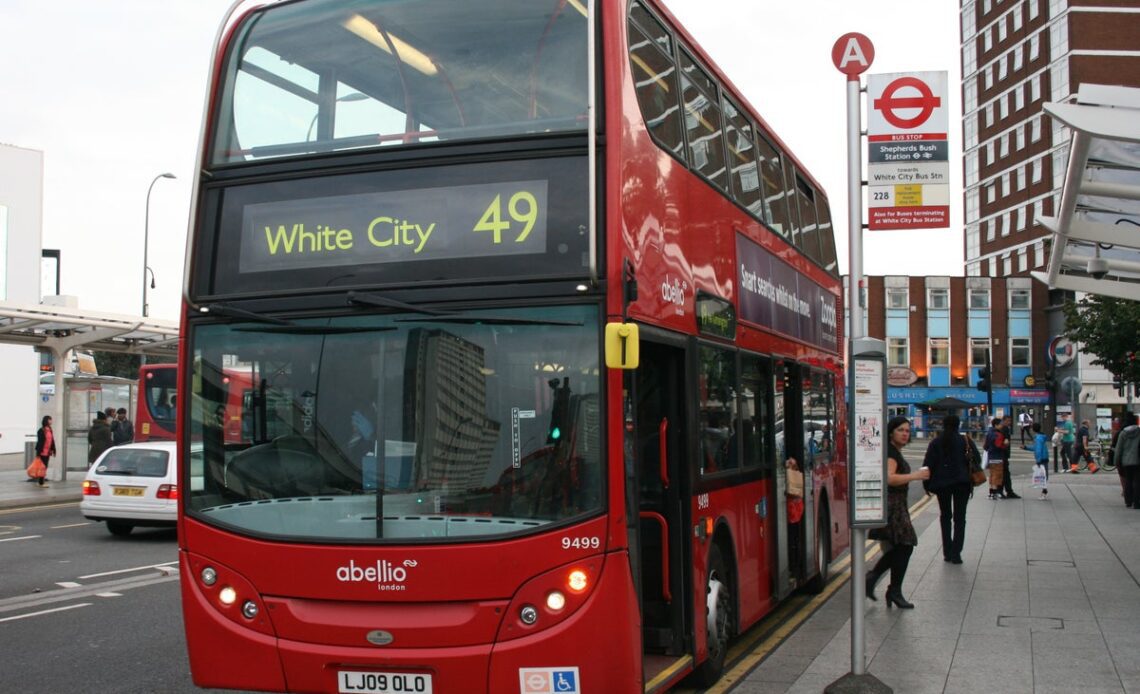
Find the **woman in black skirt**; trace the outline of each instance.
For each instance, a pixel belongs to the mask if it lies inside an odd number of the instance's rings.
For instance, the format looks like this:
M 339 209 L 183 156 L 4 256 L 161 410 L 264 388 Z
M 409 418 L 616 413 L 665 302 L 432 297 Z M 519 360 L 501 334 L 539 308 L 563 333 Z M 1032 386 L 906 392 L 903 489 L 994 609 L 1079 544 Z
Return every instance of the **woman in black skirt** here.
M 915 606 L 903 598 L 901 588 L 913 549 L 917 542 L 917 537 L 910 519 L 907 501 L 907 489 L 911 481 L 929 479 L 930 471 L 922 466 L 917 472 L 913 472 L 900 451 L 910 439 L 911 424 L 905 417 L 895 417 L 888 422 L 887 526 L 870 530 L 869 538 L 881 541 L 882 556 L 866 577 L 866 596 L 872 600 L 878 600 L 874 594 L 874 586 L 883 573 L 890 571 L 890 583 L 885 596 L 888 604 L 910 610 Z

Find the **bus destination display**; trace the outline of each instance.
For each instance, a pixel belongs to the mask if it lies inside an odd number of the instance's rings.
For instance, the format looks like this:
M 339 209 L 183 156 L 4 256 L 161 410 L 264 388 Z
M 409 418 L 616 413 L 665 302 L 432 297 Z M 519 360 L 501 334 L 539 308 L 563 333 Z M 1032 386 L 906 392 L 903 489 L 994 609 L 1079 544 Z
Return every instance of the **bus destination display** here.
M 545 253 L 547 241 L 547 180 L 528 180 L 357 194 L 249 204 L 243 212 L 239 267 L 241 273 L 352 265 L 373 265 L 413 261 Z

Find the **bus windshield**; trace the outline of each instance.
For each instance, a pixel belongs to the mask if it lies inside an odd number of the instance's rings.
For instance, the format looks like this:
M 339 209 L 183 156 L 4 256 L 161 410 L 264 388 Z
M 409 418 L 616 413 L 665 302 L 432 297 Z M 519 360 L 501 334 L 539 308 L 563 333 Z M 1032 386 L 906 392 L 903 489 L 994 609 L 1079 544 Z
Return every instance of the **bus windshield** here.
M 478 3 L 449 0 L 405 0 L 386 2 L 351 0 L 316 0 L 306 3 L 283 3 L 252 13 L 229 46 L 211 161 L 220 164 L 345 149 L 587 129 L 587 0 L 490 0 Z
M 564 306 L 439 315 L 415 313 L 204 325 L 192 329 L 193 374 L 188 427 L 191 440 L 202 440 L 204 465 L 184 483 L 191 490 L 186 509 L 201 519 L 264 536 L 337 542 L 468 537 L 517 533 L 602 510 L 602 497 L 598 316 L 596 307 Z M 233 414 L 226 409 L 226 376 L 239 373 L 245 386 L 240 414 L 245 441 L 235 445 L 222 435 L 221 427 Z

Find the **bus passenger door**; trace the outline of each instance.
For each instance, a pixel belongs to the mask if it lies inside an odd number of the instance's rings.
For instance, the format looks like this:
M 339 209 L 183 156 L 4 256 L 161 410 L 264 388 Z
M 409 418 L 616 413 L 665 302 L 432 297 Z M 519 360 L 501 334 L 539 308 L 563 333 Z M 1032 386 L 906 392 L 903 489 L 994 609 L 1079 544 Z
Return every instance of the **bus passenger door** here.
M 687 635 L 691 632 L 685 614 L 688 556 L 683 490 L 687 484 L 682 465 L 686 430 L 684 385 L 685 367 L 685 349 L 647 341 L 643 335 L 640 350 L 640 366 L 634 371 L 633 416 L 635 432 L 636 484 L 639 527 L 636 571 L 640 574 L 639 588 L 642 616 L 647 681 L 671 659 L 659 656 L 681 656 L 687 652 Z
M 812 476 L 814 461 L 805 445 L 803 421 L 802 382 L 804 371 L 794 362 L 778 360 L 774 364 L 777 481 L 776 488 L 779 530 L 778 583 L 776 592 L 779 597 L 784 597 L 796 587 L 803 584 L 810 570 L 808 558 L 814 557 L 814 512 Z M 804 477 L 803 514 L 799 522 L 794 524 L 790 522 L 785 497 L 787 490 L 787 471 L 784 461 L 793 457 L 799 464 Z

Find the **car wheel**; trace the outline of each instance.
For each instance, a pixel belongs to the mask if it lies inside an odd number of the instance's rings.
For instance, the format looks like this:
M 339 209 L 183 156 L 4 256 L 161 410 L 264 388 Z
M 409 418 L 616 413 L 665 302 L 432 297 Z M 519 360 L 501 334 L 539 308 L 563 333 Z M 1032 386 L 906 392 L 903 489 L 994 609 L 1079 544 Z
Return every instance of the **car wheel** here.
M 110 533 L 115 536 L 121 537 L 129 535 L 132 531 L 134 526 L 129 523 L 114 521 L 107 521 L 107 528 Z
M 707 586 L 707 658 L 701 665 L 697 673 L 697 678 L 703 686 L 708 687 L 717 682 L 723 673 L 725 660 L 733 630 L 733 619 L 734 599 L 732 595 L 732 581 L 719 546 L 714 544 L 710 550 Z

